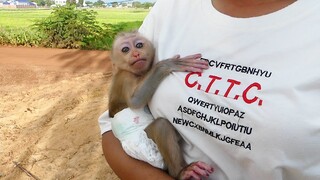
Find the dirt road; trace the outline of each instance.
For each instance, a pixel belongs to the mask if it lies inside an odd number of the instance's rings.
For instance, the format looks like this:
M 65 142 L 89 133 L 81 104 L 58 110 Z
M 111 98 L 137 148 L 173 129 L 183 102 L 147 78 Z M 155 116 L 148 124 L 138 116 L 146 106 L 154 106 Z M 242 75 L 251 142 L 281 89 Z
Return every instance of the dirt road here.
M 107 52 L 101 51 L 63 50 L 59 49 L 0 47 L 0 160 L 0 179 L 34 179 L 12 162 L 15 162 L 40 179 L 118 179 L 106 163 L 102 155 L 100 134 L 97 119 L 101 113 L 107 109 L 108 89 L 111 67 Z

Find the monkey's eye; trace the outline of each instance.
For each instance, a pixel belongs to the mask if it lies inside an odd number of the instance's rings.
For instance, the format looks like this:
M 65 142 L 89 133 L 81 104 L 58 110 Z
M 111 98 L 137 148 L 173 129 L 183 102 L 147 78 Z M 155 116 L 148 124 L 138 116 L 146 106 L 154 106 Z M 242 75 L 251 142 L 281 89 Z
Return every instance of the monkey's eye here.
M 128 47 L 124 47 L 120 50 L 124 53 L 126 53 L 131 49 Z
M 143 43 L 140 42 L 136 44 L 136 48 L 142 48 L 143 47 Z

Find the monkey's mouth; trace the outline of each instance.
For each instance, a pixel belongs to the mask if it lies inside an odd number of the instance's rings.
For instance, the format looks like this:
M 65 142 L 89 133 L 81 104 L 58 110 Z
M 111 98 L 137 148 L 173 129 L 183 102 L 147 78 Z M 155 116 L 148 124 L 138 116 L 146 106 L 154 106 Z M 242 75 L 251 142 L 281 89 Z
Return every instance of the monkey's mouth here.
M 146 59 L 138 59 L 134 60 L 131 64 L 134 68 L 143 68 L 144 67 L 146 63 Z
M 134 65 L 141 62 L 142 61 L 146 61 L 146 59 L 138 59 L 134 60 L 131 64 L 132 65 Z

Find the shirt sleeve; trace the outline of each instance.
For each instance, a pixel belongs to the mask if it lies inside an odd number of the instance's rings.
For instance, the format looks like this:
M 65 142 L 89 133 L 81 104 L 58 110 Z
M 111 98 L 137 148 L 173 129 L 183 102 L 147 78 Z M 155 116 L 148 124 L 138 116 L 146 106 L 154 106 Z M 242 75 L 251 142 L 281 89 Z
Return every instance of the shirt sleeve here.
M 105 111 L 103 114 L 102 113 L 98 119 L 99 124 L 101 133 L 101 135 L 111 130 L 111 119 L 113 119 L 109 117 L 109 111 Z
M 151 10 L 145 18 L 142 24 L 139 28 L 139 32 L 145 37 L 149 40 L 153 42 L 154 40 L 154 34 L 153 36 L 154 32 L 153 33 L 154 25 L 154 17 L 153 13 L 154 14 L 152 10 Z

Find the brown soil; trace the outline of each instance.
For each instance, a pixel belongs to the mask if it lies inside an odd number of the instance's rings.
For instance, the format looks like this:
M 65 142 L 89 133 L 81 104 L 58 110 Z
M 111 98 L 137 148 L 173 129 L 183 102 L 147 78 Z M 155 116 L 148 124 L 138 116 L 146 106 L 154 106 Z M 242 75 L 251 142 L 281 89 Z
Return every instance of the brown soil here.
M 107 109 L 108 93 L 108 87 L 111 74 L 111 66 L 108 56 L 108 52 L 100 51 L 67 50 L 57 49 L 9 47 L 0 47 L 0 161 L 0 179 L 35 179 L 18 167 L 22 167 L 40 179 L 118 179 L 106 162 L 102 153 L 100 131 L 97 120 L 100 114 Z M 20 163 L 16 167 L 14 162 Z

